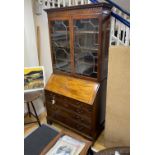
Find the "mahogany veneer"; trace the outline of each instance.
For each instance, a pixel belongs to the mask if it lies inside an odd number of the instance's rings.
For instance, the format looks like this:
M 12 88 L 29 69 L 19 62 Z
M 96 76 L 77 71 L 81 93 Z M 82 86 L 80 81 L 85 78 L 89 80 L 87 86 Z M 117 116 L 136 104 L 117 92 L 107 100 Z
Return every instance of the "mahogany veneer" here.
M 104 129 L 105 119 L 106 93 L 106 89 L 108 66 L 108 55 L 109 39 L 110 23 L 111 7 L 108 3 L 94 4 L 78 6 L 44 10 L 48 13 L 49 31 L 52 63 L 53 65 L 53 73 L 47 83 L 45 89 L 45 93 L 47 112 L 47 122 L 49 123 L 56 122 L 84 136 L 91 140 L 95 140 L 100 133 Z

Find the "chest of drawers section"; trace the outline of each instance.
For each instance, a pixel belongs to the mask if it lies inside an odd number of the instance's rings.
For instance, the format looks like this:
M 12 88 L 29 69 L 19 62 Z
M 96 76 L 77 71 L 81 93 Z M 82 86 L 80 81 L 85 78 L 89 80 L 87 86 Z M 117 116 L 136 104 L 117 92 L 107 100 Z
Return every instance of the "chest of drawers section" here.
M 57 122 L 67 127 L 71 128 L 77 132 L 78 132 L 88 137 L 92 137 L 93 130 L 93 126 L 92 124 L 93 120 L 93 116 L 94 110 L 93 106 L 81 102 L 52 92 L 46 91 L 45 92 L 46 103 L 47 111 L 47 119 L 51 121 Z

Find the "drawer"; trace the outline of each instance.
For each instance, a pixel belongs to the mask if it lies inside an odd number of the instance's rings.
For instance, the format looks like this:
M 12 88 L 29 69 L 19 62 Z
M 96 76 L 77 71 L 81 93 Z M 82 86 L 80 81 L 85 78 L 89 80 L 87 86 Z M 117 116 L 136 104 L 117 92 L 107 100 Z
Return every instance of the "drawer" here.
M 93 109 L 92 106 L 85 103 L 83 103 L 79 101 L 66 97 L 58 94 L 56 94 L 52 92 L 46 91 L 45 96 L 48 100 L 53 100 L 53 98 L 57 98 L 58 100 L 67 102 L 73 105 L 73 106 L 87 108 L 89 112 L 90 110 L 90 113 Z
M 87 117 L 91 117 L 93 111 L 93 107 L 89 105 L 87 105 L 84 103 L 82 103 L 78 101 L 62 96 L 57 94 L 51 93 L 47 93 L 46 95 L 45 93 L 46 101 L 47 102 L 52 105 L 53 104 L 55 104 L 70 110 L 71 111 L 75 112 L 80 115 L 83 115 Z
M 73 129 L 86 134 L 89 135 L 91 134 L 91 128 L 90 127 L 86 127 L 83 125 L 76 122 L 70 118 L 69 118 L 62 114 L 58 113 L 52 113 L 52 115 L 51 115 L 53 120 L 55 120 L 59 122 L 60 122 L 66 126 L 73 128 Z
M 82 117 L 82 116 L 72 112 L 73 111 L 70 111 L 67 109 L 59 106 L 55 104 L 56 105 L 49 106 L 49 104 L 47 104 L 47 108 L 48 106 L 47 110 L 49 115 L 51 115 L 53 113 L 59 113 L 63 115 L 64 117 L 69 118 L 76 122 L 81 124 L 81 122 L 84 126 L 91 127 L 91 117 L 87 118 L 88 117 Z

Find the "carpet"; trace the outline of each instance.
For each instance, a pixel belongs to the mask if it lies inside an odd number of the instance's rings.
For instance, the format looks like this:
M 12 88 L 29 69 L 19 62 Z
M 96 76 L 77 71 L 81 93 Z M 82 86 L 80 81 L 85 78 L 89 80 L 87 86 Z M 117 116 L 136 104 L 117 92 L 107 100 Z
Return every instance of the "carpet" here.
M 24 155 L 39 155 L 43 149 L 53 138 L 57 136 L 59 132 L 54 129 L 52 129 L 51 127 L 47 127 L 49 126 L 43 124 L 42 126 L 38 128 L 29 135 L 24 139 Z

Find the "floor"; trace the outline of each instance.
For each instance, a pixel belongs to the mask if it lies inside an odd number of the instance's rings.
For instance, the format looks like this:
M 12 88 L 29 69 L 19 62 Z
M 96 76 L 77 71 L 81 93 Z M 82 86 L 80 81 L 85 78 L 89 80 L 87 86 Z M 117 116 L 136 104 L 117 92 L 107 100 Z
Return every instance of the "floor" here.
M 92 149 L 97 152 L 103 149 L 105 149 L 105 147 L 103 143 L 103 140 L 104 132 L 103 132 L 96 141 L 93 146 Z M 24 136 L 28 135 L 30 133 L 36 129 L 37 127 L 38 129 L 38 124 L 36 123 L 32 123 L 34 124 L 25 125 L 24 128 Z M 39 117 L 39 118 L 41 122 L 41 124 L 47 124 L 46 119 L 46 112 L 42 113 Z M 58 131 L 65 130 L 69 130 L 55 123 L 53 123 L 52 126 L 53 127 L 57 129 Z M 29 121 L 31 120 L 27 117 L 25 117 L 25 121 Z M 32 116 L 31 121 L 34 120 Z

